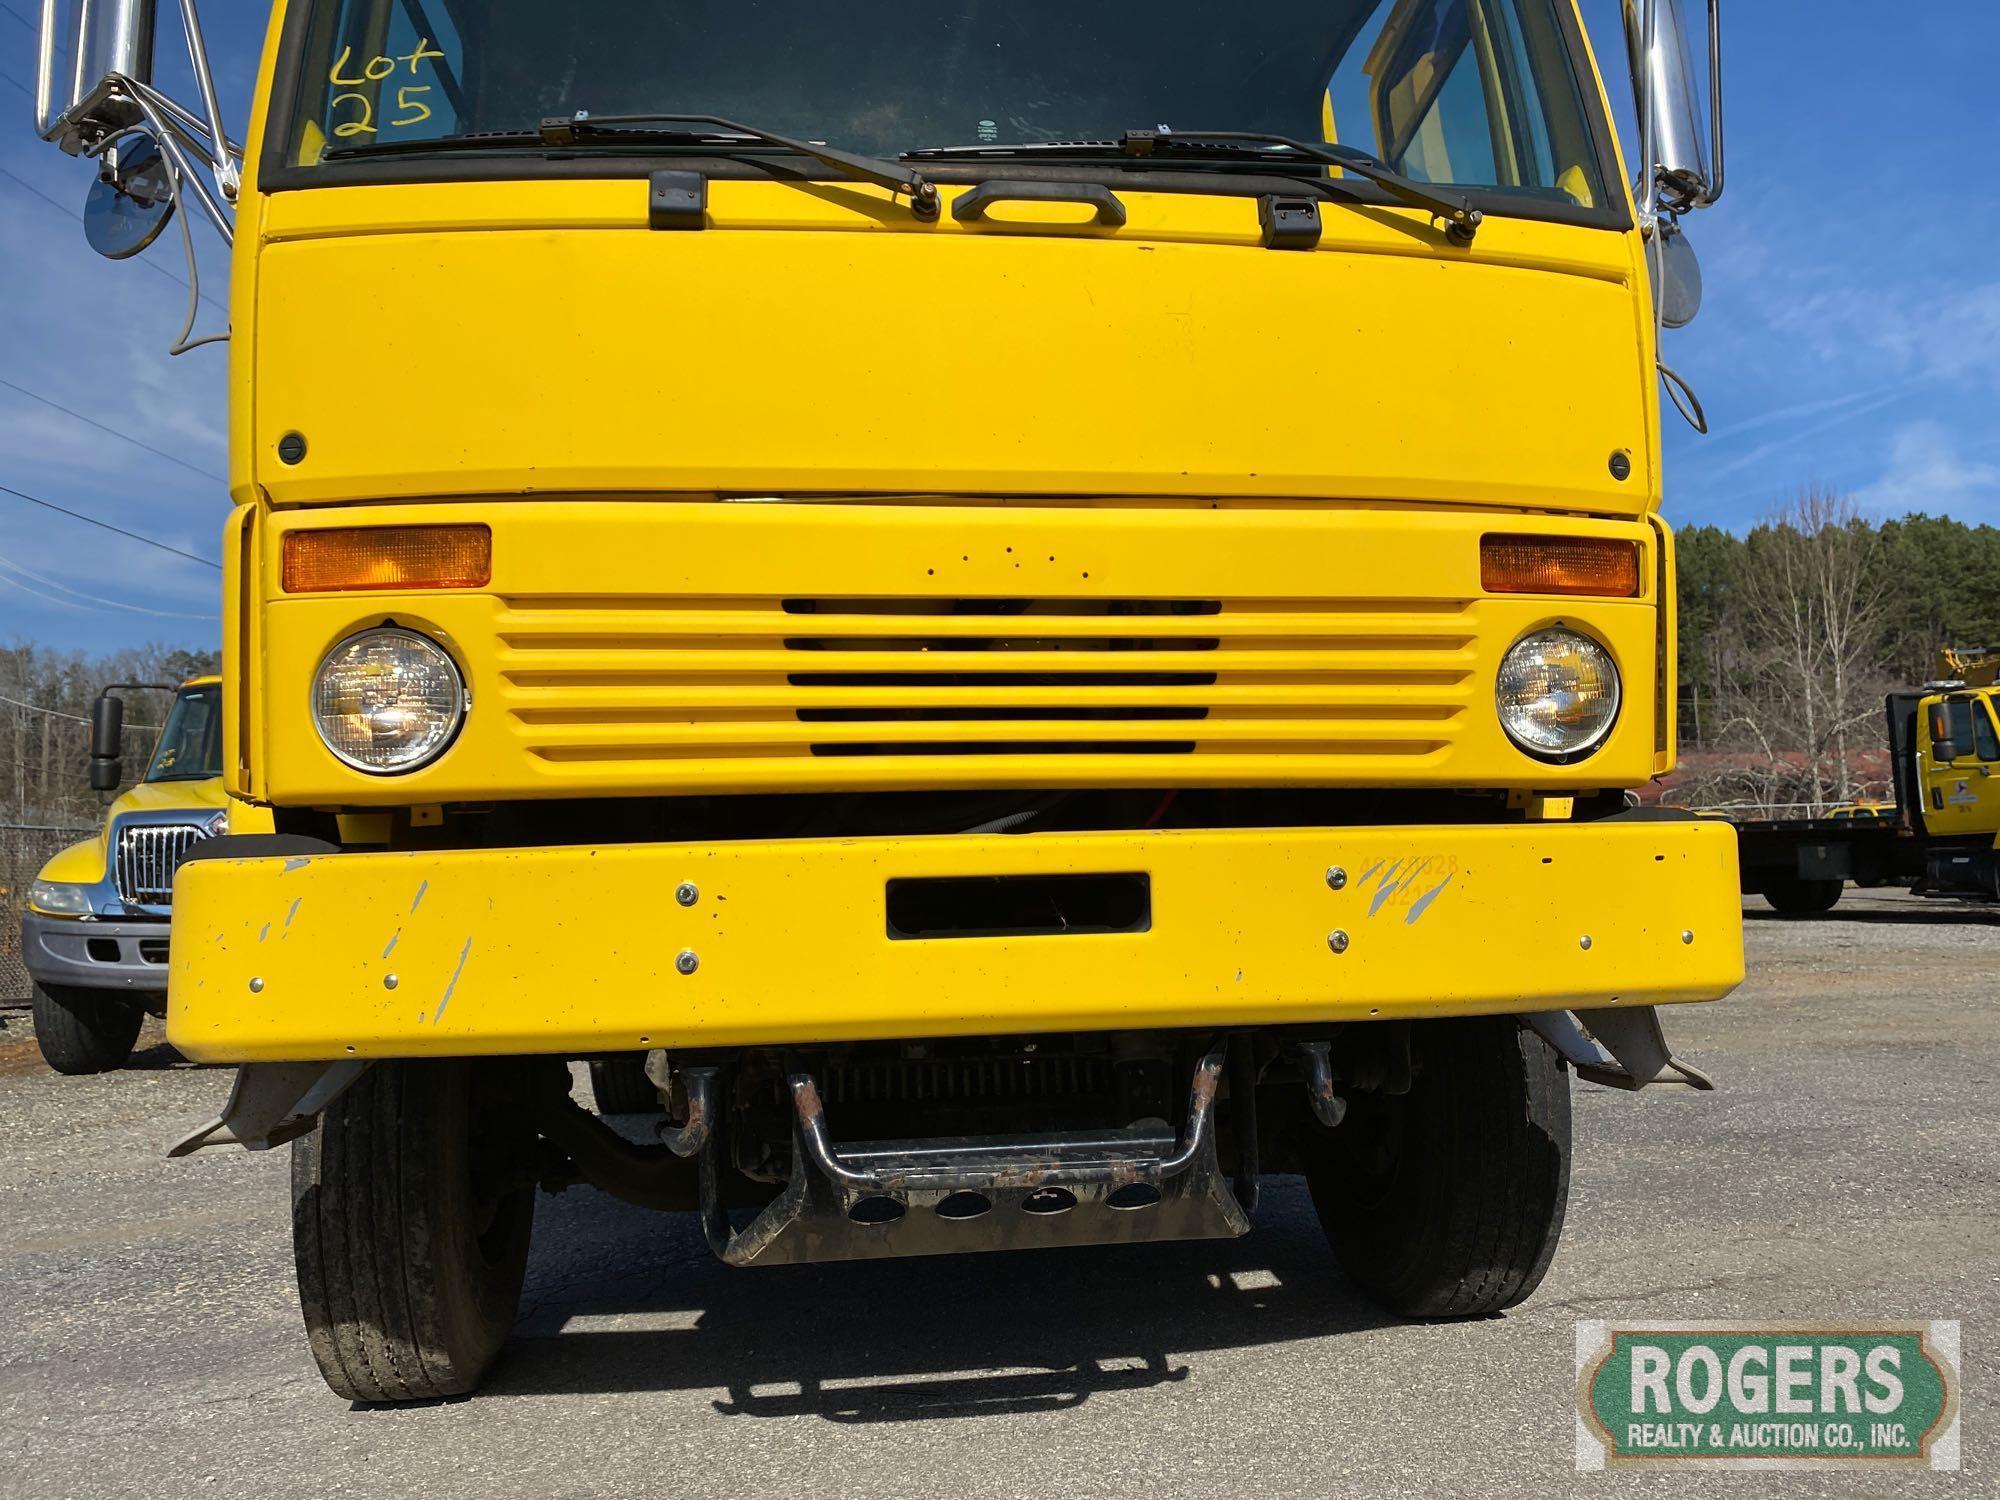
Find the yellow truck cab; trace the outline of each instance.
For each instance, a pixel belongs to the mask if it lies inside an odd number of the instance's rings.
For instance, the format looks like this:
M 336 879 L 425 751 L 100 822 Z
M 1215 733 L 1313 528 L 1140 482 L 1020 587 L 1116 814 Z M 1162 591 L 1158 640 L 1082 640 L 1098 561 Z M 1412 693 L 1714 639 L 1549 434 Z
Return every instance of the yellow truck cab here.
M 229 822 L 221 771 L 221 679 L 202 676 L 179 686 L 142 779 L 109 803 L 99 832 L 51 857 L 31 886 L 22 919 L 21 952 L 32 981 L 33 1014 L 39 1050 L 52 1068 L 72 1075 L 118 1068 L 128 1058 L 145 1013 L 165 1014 L 173 872 L 196 842 L 223 833 Z M 96 760 L 118 763 L 115 751 Z
M 1674 757 L 1674 573 L 1662 491 L 1657 334 L 1694 311 L 1684 216 L 1721 190 L 1718 97 L 1703 140 L 1677 0 L 1631 0 L 1626 41 L 1646 123 L 1629 169 L 1572 0 L 1278 0 L 1260 5 L 732 6 L 289 0 L 275 6 L 242 147 L 215 107 L 191 4 L 182 5 L 201 98 L 182 106 L 150 86 L 150 5 L 87 9 L 63 90 L 44 35 L 42 134 L 102 168 L 86 218 L 115 255 L 196 214 L 234 236 L 229 325 L 232 510 L 224 529 L 225 786 L 275 827 L 199 845 L 176 880 L 168 1036 L 190 1058 L 242 1065 L 228 1105 L 175 1149 L 293 1142 L 294 1225 L 307 1340 L 330 1387 L 359 1401 L 444 1396 L 476 1385 L 512 1327 L 538 1190 L 584 1181 L 648 1207 L 689 1211 L 732 1266 L 1240 1235 L 1266 1173 L 1304 1172 L 1346 1274 L 1399 1315 L 1483 1316 L 1529 1296 L 1554 1255 L 1569 1183 L 1571 1073 L 1622 1088 L 1708 1082 L 1669 1054 L 1658 1008 L 1724 996 L 1743 973 L 1733 830 L 1629 803 Z M 662 1138 L 637 1146 L 569 1098 L 569 1063 L 611 1057 L 644 1074 Z

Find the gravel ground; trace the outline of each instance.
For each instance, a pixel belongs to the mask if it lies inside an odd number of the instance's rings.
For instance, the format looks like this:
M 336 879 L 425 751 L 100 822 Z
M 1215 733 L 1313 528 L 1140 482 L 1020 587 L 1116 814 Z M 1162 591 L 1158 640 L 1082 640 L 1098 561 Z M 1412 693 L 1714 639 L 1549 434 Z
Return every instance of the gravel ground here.
M 1440 1495 L 1684 1491 L 1688 1476 L 1573 1473 L 1573 1322 L 1580 1318 L 1961 1318 L 1966 1325 L 1962 1475 L 1715 1475 L 1691 1482 L 1731 1494 L 1995 1493 L 1987 1423 L 1997 1363 L 1986 1335 L 2000 1309 L 1999 1010 L 1992 983 L 2000 921 L 1977 912 L 1854 891 L 1830 917 L 1784 922 L 1747 903 L 1752 979 L 1730 1002 L 1669 1013 L 1670 1039 L 1722 1083 L 1714 1096 L 1656 1089 L 1635 1097 L 1578 1085 L 1575 1184 L 1561 1252 L 1536 1298 L 1510 1315 L 1464 1326 L 1393 1326 L 1350 1290 L 1332 1264 L 1300 1182 L 1276 1179 L 1253 1234 L 1242 1241 L 736 1273 L 711 1261 L 692 1222 L 646 1215 L 584 1188 L 543 1200 L 517 1341 L 479 1398 L 405 1409 L 355 1410 L 327 1393 L 307 1359 L 292 1285 L 284 1153 L 211 1152 L 170 1164 L 160 1147 L 223 1099 L 229 1074 L 187 1066 L 152 1033 L 127 1073 L 63 1080 L 41 1068 L 24 1013 L 6 1015 L 0 1059 L 0 1496 L 401 1495 L 629 1496 L 649 1491 L 1038 1496 L 1384 1493 L 1420 1485 Z

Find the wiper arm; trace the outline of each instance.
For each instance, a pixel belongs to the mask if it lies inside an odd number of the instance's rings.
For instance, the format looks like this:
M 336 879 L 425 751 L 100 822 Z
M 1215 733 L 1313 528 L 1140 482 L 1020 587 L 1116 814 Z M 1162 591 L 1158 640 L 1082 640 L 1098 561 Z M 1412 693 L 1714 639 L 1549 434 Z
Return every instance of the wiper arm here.
M 1309 143 L 1280 135 L 1257 132 L 1126 130 L 1120 142 L 1125 155 L 1136 157 L 1192 151 L 1197 152 L 1210 143 L 1242 143 L 1283 148 L 1323 163 L 1340 167 L 1377 184 L 1399 201 L 1443 219 L 1447 237 L 1457 244 L 1470 244 L 1483 218 L 1464 193 L 1442 190 L 1415 181 L 1363 151 L 1332 143 Z
M 580 113 L 543 119 L 538 136 L 543 145 L 558 147 L 576 145 L 594 137 L 656 139 L 663 135 L 682 138 L 692 135 L 756 141 L 807 156 L 854 179 L 910 195 L 912 216 L 925 223 L 939 219 L 941 206 L 937 188 L 916 171 L 901 164 L 852 153 L 710 115 L 692 114 L 641 114 L 596 116 Z M 709 132 L 660 131 L 659 126 L 714 126 Z
M 1310 143 L 1279 135 L 1256 132 L 1127 130 L 1118 141 L 1033 142 L 1007 146 L 937 147 L 904 153 L 905 159 L 928 160 L 998 158 L 1033 155 L 1136 159 L 1232 154 L 1232 146 L 1243 144 L 1281 149 L 1306 159 L 1340 167 L 1377 184 L 1397 200 L 1444 220 L 1447 237 L 1457 244 L 1470 244 L 1483 217 L 1466 194 L 1415 182 L 1367 153 L 1333 143 Z

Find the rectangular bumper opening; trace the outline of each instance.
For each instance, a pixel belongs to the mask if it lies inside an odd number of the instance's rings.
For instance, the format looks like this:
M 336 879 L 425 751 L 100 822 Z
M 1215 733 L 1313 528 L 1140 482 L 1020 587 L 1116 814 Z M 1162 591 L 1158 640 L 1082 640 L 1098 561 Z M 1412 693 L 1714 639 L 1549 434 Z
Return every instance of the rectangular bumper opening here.
M 1117 873 L 892 879 L 886 884 L 887 936 L 897 941 L 987 937 L 1065 936 L 1148 932 L 1152 924 L 1150 877 L 1144 873 Z

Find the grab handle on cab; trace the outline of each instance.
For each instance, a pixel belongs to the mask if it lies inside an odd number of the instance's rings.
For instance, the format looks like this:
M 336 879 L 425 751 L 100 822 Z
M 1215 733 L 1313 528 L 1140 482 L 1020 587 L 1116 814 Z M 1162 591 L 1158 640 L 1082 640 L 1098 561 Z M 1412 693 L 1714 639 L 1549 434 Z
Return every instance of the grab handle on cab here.
M 955 199 L 952 209 L 953 219 L 969 223 L 988 222 L 987 211 L 993 204 L 1010 201 L 1076 203 L 1094 206 L 1098 225 L 1117 227 L 1126 224 L 1126 211 L 1123 204 L 1107 186 L 1096 183 L 991 180 L 980 183 Z

